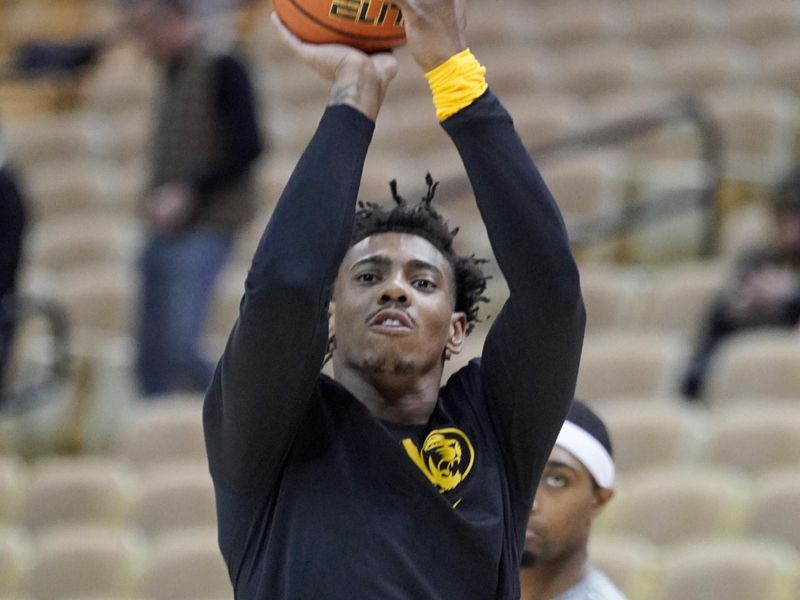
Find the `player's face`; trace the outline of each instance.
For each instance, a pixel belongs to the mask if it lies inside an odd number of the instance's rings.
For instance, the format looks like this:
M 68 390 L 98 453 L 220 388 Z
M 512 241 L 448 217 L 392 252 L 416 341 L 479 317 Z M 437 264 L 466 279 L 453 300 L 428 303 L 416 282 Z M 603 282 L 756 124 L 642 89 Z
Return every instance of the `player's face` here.
M 525 548 L 532 553 L 537 561 L 551 561 L 564 559 L 583 549 L 588 541 L 591 522 L 613 495 L 611 490 L 596 487 L 590 473 L 572 454 L 557 445 L 552 451 L 538 486 L 526 533 Z
M 339 270 L 334 296 L 332 331 L 335 340 L 334 368 L 353 368 L 376 374 L 412 375 L 441 367 L 444 351 L 455 353 L 460 350 L 466 324 L 465 314 L 454 311 L 455 285 L 453 269 L 444 255 L 424 238 L 412 234 L 388 232 L 371 236 L 354 245 L 347 253 Z

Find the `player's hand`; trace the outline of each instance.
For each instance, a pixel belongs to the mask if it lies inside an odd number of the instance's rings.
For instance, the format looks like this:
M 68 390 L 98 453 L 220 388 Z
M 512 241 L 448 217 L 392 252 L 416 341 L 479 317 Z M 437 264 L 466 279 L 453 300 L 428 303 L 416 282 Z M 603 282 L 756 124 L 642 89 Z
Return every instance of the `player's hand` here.
M 283 41 L 299 59 L 325 78 L 333 82 L 329 105 L 348 104 L 372 120 L 376 119 L 388 86 L 397 71 L 397 59 L 390 53 L 378 53 L 369 55 L 353 47 L 340 44 L 315 44 L 303 42 L 288 30 L 274 12 L 271 16 L 273 24 L 277 27 Z
M 466 14 L 464 0 L 394 0 L 401 9 L 404 17 L 407 45 L 415 60 L 425 73 L 467 48 L 465 35 L 466 23 Z
M 187 222 L 191 214 L 191 210 L 193 205 L 192 194 L 188 185 L 181 182 L 174 182 L 165 184 L 157 188 L 149 195 L 144 204 L 144 216 L 155 230 L 166 232 L 173 231 L 179 228 Z

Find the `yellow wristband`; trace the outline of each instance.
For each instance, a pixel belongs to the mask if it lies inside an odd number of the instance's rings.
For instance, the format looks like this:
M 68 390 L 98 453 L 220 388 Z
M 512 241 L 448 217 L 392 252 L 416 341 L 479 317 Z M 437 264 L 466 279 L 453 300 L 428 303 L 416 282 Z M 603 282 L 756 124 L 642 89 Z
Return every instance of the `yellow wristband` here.
M 469 105 L 484 93 L 488 86 L 485 80 L 486 69 L 477 60 L 468 48 L 451 57 L 443 63 L 425 74 L 431 91 L 437 118 L 442 121 Z

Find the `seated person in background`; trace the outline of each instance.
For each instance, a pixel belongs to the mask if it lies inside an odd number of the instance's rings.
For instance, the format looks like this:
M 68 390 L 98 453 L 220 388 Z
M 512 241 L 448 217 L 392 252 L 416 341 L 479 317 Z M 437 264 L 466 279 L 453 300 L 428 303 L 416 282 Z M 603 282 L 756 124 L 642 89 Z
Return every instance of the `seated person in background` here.
M 592 566 L 588 557 L 587 546 L 592 522 L 614 495 L 613 484 L 615 470 L 610 439 L 606 427 L 600 418 L 577 398 L 572 404 L 546 465 L 538 486 L 528 524 L 520 574 L 522 595 L 520 600 L 626 600 L 624 596 L 605 575 Z
M 775 241 L 770 245 L 750 251 L 739 259 L 734 277 L 715 301 L 682 383 L 682 391 L 689 398 L 702 396 L 704 382 L 716 347 L 726 336 L 744 330 L 759 327 L 795 327 L 800 320 L 800 167 L 795 167 L 779 184 L 771 200 L 771 207 L 775 224 Z

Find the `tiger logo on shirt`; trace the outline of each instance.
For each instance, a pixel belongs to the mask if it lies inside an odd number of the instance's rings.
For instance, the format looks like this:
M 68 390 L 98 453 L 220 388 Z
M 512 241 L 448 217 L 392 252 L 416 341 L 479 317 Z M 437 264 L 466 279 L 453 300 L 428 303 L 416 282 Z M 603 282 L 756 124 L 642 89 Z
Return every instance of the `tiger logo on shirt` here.
M 410 438 L 404 439 L 402 445 L 411 459 L 429 480 L 443 493 L 453 490 L 461 484 L 468 476 L 473 466 L 474 460 L 474 450 L 471 442 L 464 432 L 457 428 L 451 427 L 432 430 L 427 436 L 420 451 Z

